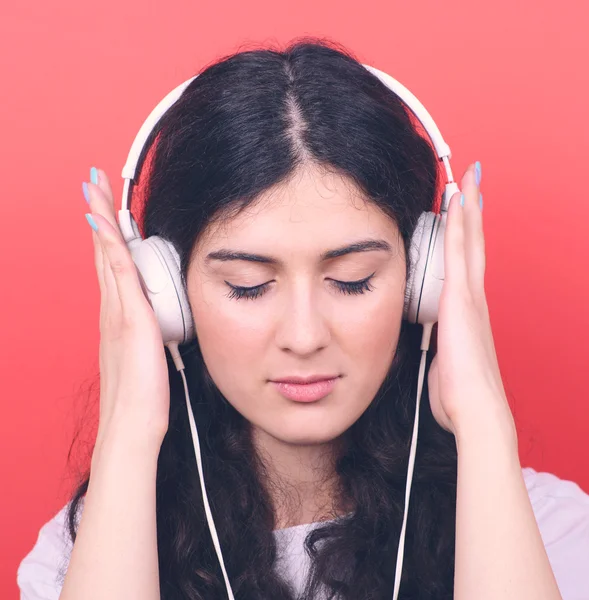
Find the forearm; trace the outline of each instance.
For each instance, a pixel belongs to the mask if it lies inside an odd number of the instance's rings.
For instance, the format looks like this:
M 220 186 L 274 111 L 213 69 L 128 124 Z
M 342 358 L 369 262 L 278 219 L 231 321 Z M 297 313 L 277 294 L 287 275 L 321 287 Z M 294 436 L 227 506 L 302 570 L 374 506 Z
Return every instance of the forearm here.
M 521 470 L 517 447 L 517 436 L 510 412 L 498 409 L 495 415 L 481 419 L 473 418 L 470 423 L 465 423 L 456 436 L 458 455 L 455 587 L 455 600 L 533 600 L 562 600 L 558 589 L 535 518 Z
M 59 600 L 160 600 L 156 526 L 155 486 L 159 449 L 150 441 L 125 434 L 132 429 L 119 422 L 110 421 L 108 432 L 101 434 L 93 455 L 90 479 L 80 523 L 61 595 Z

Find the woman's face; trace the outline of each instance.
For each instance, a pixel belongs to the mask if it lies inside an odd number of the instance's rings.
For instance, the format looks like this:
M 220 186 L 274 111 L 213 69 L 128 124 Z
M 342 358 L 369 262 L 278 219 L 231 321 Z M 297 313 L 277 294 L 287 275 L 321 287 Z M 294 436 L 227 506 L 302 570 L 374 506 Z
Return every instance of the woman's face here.
M 200 346 L 209 373 L 223 395 L 260 433 L 286 444 L 307 445 L 323 444 L 337 438 L 354 423 L 371 403 L 394 358 L 401 325 L 405 284 L 405 259 L 402 239 L 394 222 L 364 198 L 348 179 L 309 168 L 287 183 L 265 194 L 237 216 L 211 225 L 195 245 L 188 273 L 188 293 Z M 328 394 L 316 400 L 304 402 L 287 397 L 274 381 L 291 377 L 310 377 L 320 375 L 337 376 Z M 353 282 L 368 279 L 367 284 L 349 287 L 337 282 Z M 234 288 L 254 288 L 241 298 Z M 294 388 L 284 387 L 302 395 L 309 386 Z

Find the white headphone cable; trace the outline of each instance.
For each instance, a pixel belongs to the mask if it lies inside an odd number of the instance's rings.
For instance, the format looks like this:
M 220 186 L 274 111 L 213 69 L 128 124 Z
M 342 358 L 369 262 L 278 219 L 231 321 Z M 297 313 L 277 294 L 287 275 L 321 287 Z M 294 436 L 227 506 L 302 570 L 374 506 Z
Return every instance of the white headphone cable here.
M 185 397 L 193 444 L 195 452 L 202 494 L 207 521 L 215 549 L 222 571 L 229 600 L 235 600 L 226 570 L 218 537 L 212 514 L 210 508 L 209 502 L 204 482 L 204 476 L 202 466 L 202 461 L 199 437 L 191 405 L 187 383 L 184 371 L 184 365 L 179 352 L 177 342 L 171 342 L 166 345 L 170 351 L 176 367 L 182 377 L 185 393 Z
M 416 453 L 417 438 L 419 421 L 420 403 L 424 380 L 427 351 L 429 348 L 433 323 L 426 323 L 423 327 L 421 346 L 422 353 L 418 378 L 417 395 L 415 415 L 406 483 L 405 500 L 405 507 L 402 528 L 398 547 L 393 596 L 393 600 L 397 600 L 399 592 L 403 562 L 405 537 L 409 503 Z

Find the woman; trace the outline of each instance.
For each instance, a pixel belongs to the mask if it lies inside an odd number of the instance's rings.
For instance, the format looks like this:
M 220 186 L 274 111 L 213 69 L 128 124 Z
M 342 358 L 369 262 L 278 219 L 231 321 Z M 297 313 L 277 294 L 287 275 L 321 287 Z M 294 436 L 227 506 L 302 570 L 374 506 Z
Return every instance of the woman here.
M 400 100 L 349 54 L 322 43 L 302 41 L 281 52 L 266 50 L 239 53 L 209 67 L 193 82 L 159 124 L 145 186 L 144 233 L 171 240 L 178 252 L 199 340 L 182 352 L 201 442 L 207 490 L 233 592 L 238 599 L 340 598 L 353 600 L 391 598 L 403 512 L 408 453 L 414 417 L 421 327 L 402 321 L 405 282 L 411 266 L 407 247 L 420 215 L 435 205 L 439 180 L 435 153 L 415 128 Z M 429 366 L 408 519 L 400 599 L 577 599 L 589 597 L 583 566 L 589 566 L 589 498 L 575 484 L 519 467 L 516 433 L 497 365 L 484 292 L 484 248 L 479 163 L 468 168 L 450 205 L 445 246 L 446 275 L 437 332 L 438 355 Z M 223 599 L 227 595 L 206 522 L 185 408 L 182 382 L 164 351 L 159 330 L 117 226 L 110 183 L 105 171 L 92 169 L 92 182 L 86 184 L 101 295 L 101 414 L 90 474 L 64 509 L 42 529 L 37 544 L 20 566 L 18 577 L 23 599 Z M 292 385 L 277 382 L 296 375 L 336 378 L 331 393 L 309 403 L 291 399 Z M 378 242 L 355 252 L 349 245 L 367 239 Z M 324 252 L 348 247 L 325 260 Z

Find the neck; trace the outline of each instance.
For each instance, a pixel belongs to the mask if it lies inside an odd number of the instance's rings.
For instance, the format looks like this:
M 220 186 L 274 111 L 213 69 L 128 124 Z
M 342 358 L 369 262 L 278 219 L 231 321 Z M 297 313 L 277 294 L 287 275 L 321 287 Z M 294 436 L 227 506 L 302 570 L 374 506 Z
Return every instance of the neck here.
M 334 440 L 324 444 L 310 445 L 295 445 L 284 442 L 259 429 L 253 428 L 253 444 L 264 466 L 265 472 L 263 476 L 274 507 L 275 517 L 275 530 L 306 523 L 331 519 L 346 512 L 339 506 L 338 479 L 335 470 L 335 463 L 342 440 Z

